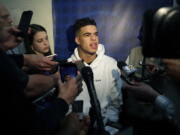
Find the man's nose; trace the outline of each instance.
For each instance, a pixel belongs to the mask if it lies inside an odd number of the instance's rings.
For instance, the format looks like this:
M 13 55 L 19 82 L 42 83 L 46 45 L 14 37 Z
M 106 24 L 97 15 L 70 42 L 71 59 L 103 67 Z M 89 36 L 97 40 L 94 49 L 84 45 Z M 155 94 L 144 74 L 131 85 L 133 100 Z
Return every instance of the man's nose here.
M 95 35 L 91 35 L 91 40 L 94 40 L 92 41 L 96 40 L 96 36 Z

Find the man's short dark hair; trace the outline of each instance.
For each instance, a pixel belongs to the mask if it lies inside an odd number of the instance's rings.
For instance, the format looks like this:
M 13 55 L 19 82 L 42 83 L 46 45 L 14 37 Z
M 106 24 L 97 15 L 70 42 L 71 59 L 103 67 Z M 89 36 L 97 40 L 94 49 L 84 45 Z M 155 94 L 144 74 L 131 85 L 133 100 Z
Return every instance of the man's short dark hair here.
M 76 35 L 80 30 L 80 28 L 88 25 L 95 25 L 96 27 L 96 23 L 95 20 L 87 17 L 88 18 L 83 18 L 76 20 L 76 21 L 73 26 L 74 27 L 74 31 Z

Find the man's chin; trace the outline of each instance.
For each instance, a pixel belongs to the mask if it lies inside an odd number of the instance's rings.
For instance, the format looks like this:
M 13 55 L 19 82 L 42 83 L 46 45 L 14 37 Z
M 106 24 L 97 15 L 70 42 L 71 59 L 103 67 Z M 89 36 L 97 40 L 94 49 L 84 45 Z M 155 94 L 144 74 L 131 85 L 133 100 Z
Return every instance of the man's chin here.
M 96 55 L 96 52 L 91 52 L 88 54 L 92 55 Z

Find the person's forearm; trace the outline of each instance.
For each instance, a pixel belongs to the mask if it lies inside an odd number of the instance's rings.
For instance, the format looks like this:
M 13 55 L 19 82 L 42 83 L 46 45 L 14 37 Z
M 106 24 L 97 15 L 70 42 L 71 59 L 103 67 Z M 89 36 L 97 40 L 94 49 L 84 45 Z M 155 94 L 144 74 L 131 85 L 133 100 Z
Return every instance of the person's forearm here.
M 57 84 L 57 81 L 54 77 L 50 76 L 49 76 L 37 74 L 35 75 L 30 75 L 29 78 L 28 84 L 25 90 L 25 93 L 27 97 L 31 97 L 38 96 L 46 92 L 51 89 Z
M 50 71 L 55 68 L 58 64 L 58 62 L 53 61 L 52 58 L 43 56 L 44 55 L 29 54 L 25 54 L 23 55 L 24 57 L 24 66 L 28 66 L 27 67 L 39 70 L 46 71 Z
M 22 65 L 29 67 L 29 61 L 30 57 L 29 59 L 30 55 L 31 54 L 24 54 L 23 56 L 24 60 L 24 64 Z
M 19 54 L 9 54 L 11 55 L 7 55 L 12 59 L 13 59 L 19 68 L 22 68 L 24 64 L 24 59 L 23 55 Z
M 54 134 L 59 127 L 60 127 L 63 120 L 64 120 L 65 116 L 68 111 L 69 107 L 67 103 L 62 99 L 56 98 L 58 99 L 54 99 L 51 103 L 51 105 L 47 106 L 43 109 L 42 110 L 37 112 L 36 115 L 37 113 L 37 118 L 35 123 L 37 128 L 42 129 L 42 131 L 46 134 Z

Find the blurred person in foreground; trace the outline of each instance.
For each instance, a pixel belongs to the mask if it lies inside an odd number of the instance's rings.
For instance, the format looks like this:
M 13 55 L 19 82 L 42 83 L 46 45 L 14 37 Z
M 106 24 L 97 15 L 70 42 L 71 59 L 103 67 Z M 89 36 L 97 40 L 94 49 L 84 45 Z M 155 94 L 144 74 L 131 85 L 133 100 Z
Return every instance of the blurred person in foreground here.
M 22 40 L 21 38 L 14 36 L 13 32 L 14 33 L 20 31 L 18 29 L 11 27 L 0 27 L 0 68 L 1 96 L 1 113 L 2 131 L 5 130 L 4 133 L 9 134 L 13 129 L 14 133 L 32 135 L 39 134 L 54 134 L 60 129 L 61 123 L 65 115 L 68 110 L 68 106 L 76 97 L 81 91 L 81 77 L 77 75 L 77 78 L 70 78 L 66 83 L 62 83 L 58 76 L 61 76 L 57 73 L 49 76 L 36 74 L 27 76 L 27 74 L 23 72 L 21 68 L 23 65 L 35 67 L 40 69 L 49 70 L 53 64 L 57 65 L 57 63 L 50 60 L 50 59 L 46 61 L 51 61 L 49 66 L 46 62 L 41 61 L 38 64 L 37 56 L 32 55 L 28 56 L 24 55 L 19 55 L 18 60 L 8 56 L 5 52 L 10 49 L 16 47 Z M 31 103 L 28 99 L 35 96 L 43 94 L 55 86 L 59 87 L 58 88 L 58 96 L 53 101 L 53 105 L 45 109 L 38 113 L 37 114 L 36 107 L 31 104 Z M 6 130 L 10 128 L 12 130 Z
M 11 17 L 10 13 L 6 7 L 2 4 L 0 4 L 0 27 L 12 26 L 13 22 L 12 18 Z M 18 46 L 14 48 L 10 49 L 5 52 L 8 54 L 23 54 L 25 52 L 25 48 L 23 44 L 23 42 L 20 42 Z

